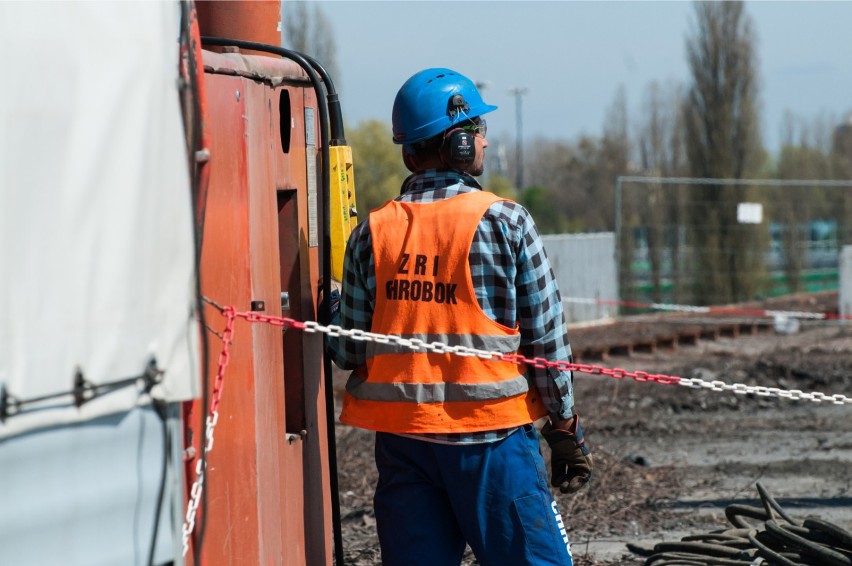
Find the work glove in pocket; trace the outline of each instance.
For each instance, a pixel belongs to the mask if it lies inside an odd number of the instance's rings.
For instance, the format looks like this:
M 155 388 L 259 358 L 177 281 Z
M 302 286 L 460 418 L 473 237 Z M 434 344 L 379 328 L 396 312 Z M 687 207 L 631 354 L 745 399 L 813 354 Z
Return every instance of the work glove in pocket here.
M 559 488 L 562 493 L 572 493 L 577 491 L 591 480 L 592 470 L 592 458 L 589 450 L 585 443 L 583 433 L 578 417 L 576 415 L 568 429 L 556 428 L 549 422 L 542 428 L 541 432 L 551 449 L 551 485 Z

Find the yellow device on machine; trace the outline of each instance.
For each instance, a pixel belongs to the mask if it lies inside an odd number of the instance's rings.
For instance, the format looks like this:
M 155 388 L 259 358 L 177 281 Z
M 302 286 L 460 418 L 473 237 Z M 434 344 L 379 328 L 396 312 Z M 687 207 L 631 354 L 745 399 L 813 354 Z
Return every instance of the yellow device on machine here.
M 351 146 L 330 146 L 330 206 L 331 270 L 332 278 L 338 281 L 342 281 L 343 275 L 343 260 L 349 236 L 352 230 L 357 225 L 357 214 L 355 200 L 354 173 Z

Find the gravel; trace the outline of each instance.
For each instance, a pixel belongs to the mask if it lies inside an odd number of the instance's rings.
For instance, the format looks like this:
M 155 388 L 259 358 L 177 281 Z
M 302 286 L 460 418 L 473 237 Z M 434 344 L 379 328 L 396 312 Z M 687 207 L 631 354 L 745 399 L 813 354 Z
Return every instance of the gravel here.
M 628 550 L 627 544 L 646 546 L 726 526 L 724 508 L 733 502 L 756 505 L 755 485 L 759 480 L 792 515 L 814 515 L 852 530 L 852 406 L 701 390 L 579 373 L 575 377 L 576 402 L 595 461 L 593 482 L 576 495 L 555 494 L 572 541 L 577 566 L 641 565 L 645 559 Z M 600 365 L 679 376 L 852 396 L 852 323 L 844 325 L 834 321 L 803 322 L 793 334 L 778 334 L 767 325 L 756 334 L 700 339 L 695 344 L 666 347 L 622 357 L 610 356 Z M 380 565 L 371 495 L 376 481 L 372 433 L 338 424 L 336 429 L 345 563 L 351 566 Z M 644 316 L 644 324 L 628 319 L 610 329 L 609 335 L 639 327 L 647 334 L 648 323 L 672 321 L 666 315 Z M 568 331 L 572 341 L 589 339 L 582 329 Z M 345 381 L 345 372 L 335 371 L 337 394 Z M 469 551 L 462 564 L 478 564 Z M 790 310 L 800 310 L 802 299 L 797 299 Z M 542 442 L 542 452 L 547 460 L 549 448 Z

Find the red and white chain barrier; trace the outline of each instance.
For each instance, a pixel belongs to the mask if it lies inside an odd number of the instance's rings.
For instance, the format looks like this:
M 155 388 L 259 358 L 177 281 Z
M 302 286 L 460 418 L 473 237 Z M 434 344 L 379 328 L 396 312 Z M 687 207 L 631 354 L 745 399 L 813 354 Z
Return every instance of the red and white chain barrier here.
M 826 313 L 802 311 L 791 311 L 760 309 L 750 309 L 726 307 L 701 306 L 655 303 L 643 303 L 628 301 L 607 300 L 590 298 L 567 297 L 561 300 L 568 303 L 627 307 L 632 308 L 640 308 L 665 311 L 672 311 L 705 314 L 714 313 L 761 317 L 780 317 L 821 320 L 836 319 L 852 320 L 852 315 L 843 315 L 832 313 Z
M 651 381 L 666 385 L 679 385 L 692 388 L 765 396 L 804 400 L 816 402 L 828 402 L 839 405 L 852 404 L 852 398 L 841 394 L 828 395 L 818 392 L 808 392 L 742 384 L 728 384 L 724 382 L 649 373 L 641 370 L 631 371 L 618 368 L 612 369 L 593 365 L 574 363 L 562 360 L 552 361 L 542 358 L 529 358 L 516 354 L 505 354 L 494 351 L 481 350 L 462 346 L 449 346 L 440 342 L 428 343 L 418 339 L 406 339 L 398 336 L 373 333 L 354 329 L 350 330 L 334 325 L 322 325 L 313 321 L 302 322 L 292 319 L 265 315 L 255 312 L 236 312 L 235 316 L 254 323 L 264 323 L 301 330 L 310 333 L 322 333 L 331 336 L 342 336 L 353 340 L 368 341 L 384 344 L 392 344 L 414 350 L 426 350 L 438 353 L 449 353 L 464 356 L 476 356 L 484 359 L 499 360 L 517 364 L 525 364 L 540 368 L 551 367 L 566 371 L 573 371 L 595 375 L 605 375 L 618 379 L 629 378 L 641 382 Z
M 226 325 L 221 337 L 223 345 L 218 358 L 218 366 L 212 389 L 209 412 L 205 422 L 205 432 L 206 446 L 202 449 L 205 456 L 197 460 L 195 469 L 196 477 L 191 488 L 185 519 L 182 531 L 182 553 L 185 557 L 189 547 L 189 540 L 195 528 L 196 516 L 204 486 L 206 467 L 206 455 L 212 451 L 214 443 L 214 432 L 219 416 L 218 410 L 223 390 L 225 372 L 230 360 L 229 348 L 233 340 L 233 327 L 236 315 L 233 307 L 225 307 L 220 310 L 226 318 Z
M 214 430 L 218 420 L 218 408 L 223 390 L 225 371 L 230 359 L 229 348 L 233 340 L 234 322 L 237 317 L 252 323 L 263 323 L 281 327 L 297 329 L 308 333 L 320 333 L 335 337 L 341 336 L 354 340 L 391 344 L 414 350 L 426 350 L 437 353 L 449 353 L 462 356 L 476 356 L 484 359 L 499 360 L 520 365 L 525 364 L 540 368 L 553 367 L 563 371 L 572 371 L 594 375 L 603 375 L 618 379 L 630 378 L 638 382 L 654 382 L 665 385 L 678 385 L 697 389 L 808 401 L 819 403 L 826 402 L 838 405 L 852 405 L 852 397 L 840 394 L 829 395 L 819 392 L 808 392 L 736 383 L 732 384 L 716 380 L 710 381 L 698 378 L 685 378 L 668 375 L 575 363 L 562 360 L 556 361 L 458 346 L 451 346 L 438 342 L 428 343 L 418 339 L 407 339 L 396 336 L 347 329 L 334 325 L 322 325 L 313 321 L 299 321 L 289 318 L 264 315 L 257 312 L 238 312 L 231 306 L 222 307 L 208 300 L 214 306 L 226 317 L 226 325 L 222 335 L 223 348 L 219 355 L 217 373 L 214 380 L 209 413 L 205 426 L 206 454 L 212 452 Z M 195 520 L 204 486 L 206 458 L 199 458 L 196 465 L 196 478 L 191 488 L 183 530 L 183 555 L 188 551 L 190 537 L 195 527 Z

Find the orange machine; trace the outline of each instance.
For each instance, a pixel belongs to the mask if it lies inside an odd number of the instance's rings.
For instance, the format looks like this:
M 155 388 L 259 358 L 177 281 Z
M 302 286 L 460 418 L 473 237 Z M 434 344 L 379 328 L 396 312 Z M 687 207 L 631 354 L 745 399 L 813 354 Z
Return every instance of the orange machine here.
M 207 328 L 207 395 L 186 407 L 187 453 L 187 492 L 190 499 L 199 458 L 206 458 L 203 491 L 189 541 L 186 563 L 308 565 L 332 564 L 332 533 L 338 534 L 333 432 L 329 438 L 330 392 L 326 390 L 322 336 L 267 325 L 236 319 L 212 443 L 205 438 L 203 420 L 209 416 L 209 400 L 215 393 L 217 371 L 222 342 L 211 330 L 221 331 L 226 321 L 212 303 L 267 315 L 315 321 L 319 283 L 328 266 L 327 211 L 328 148 L 326 95 L 331 85 L 317 89 L 315 72 L 293 57 L 247 47 L 247 42 L 279 46 L 280 2 L 197 2 L 198 33 L 185 57 L 200 56 L 188 69 L 196 68 L 196 115 L 187 120 L 188 130 L 198 132 L 189 146 L 195 161 L 199 227 L 203 236 L 200 263 L 201 294 L 209 301 L 204 310 Z M 234 39 L 218 41 L 205 36 Z

